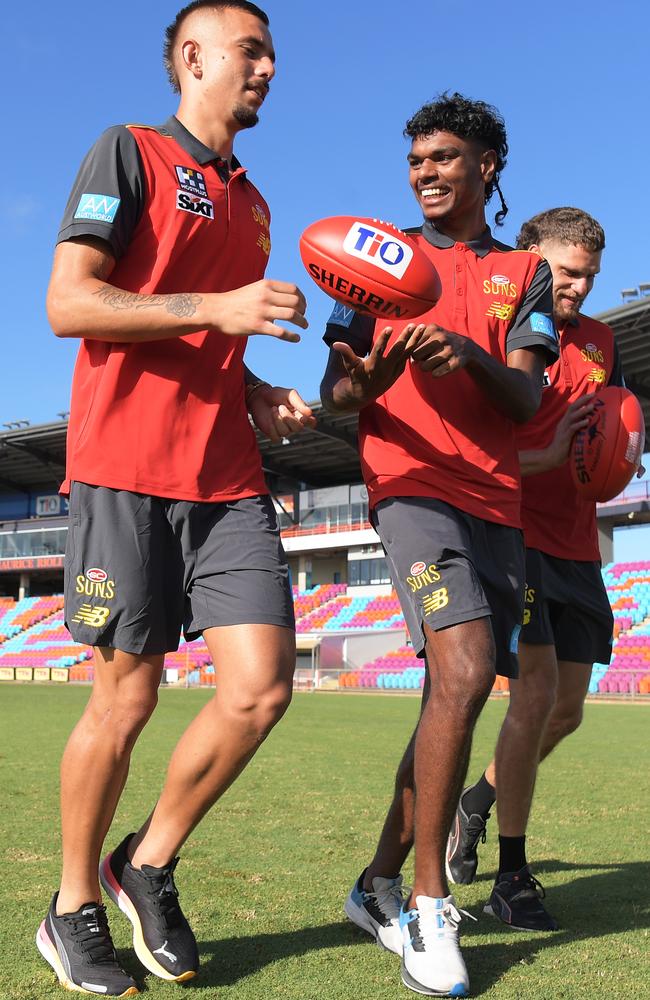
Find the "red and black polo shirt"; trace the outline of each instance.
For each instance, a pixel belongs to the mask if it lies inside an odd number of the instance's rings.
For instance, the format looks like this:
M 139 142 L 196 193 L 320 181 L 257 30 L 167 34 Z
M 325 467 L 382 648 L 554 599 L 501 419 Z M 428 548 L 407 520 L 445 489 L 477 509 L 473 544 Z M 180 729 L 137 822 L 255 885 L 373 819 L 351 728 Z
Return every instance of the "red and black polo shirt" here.
M 476 517 L 513 526 L 520 526 L 520 480 L 514 423 L 495 409 L 468 373 L 464 369 L 438 379 L 409 364 L 388 392 L 360 411 L 359 430 L 362 465 L 371 505 L 389 497 L 422 496 L 438 498 Z M 494 240 L 488 228 L 479 239 L 468 243 L 454 242 L 427 221 L 420 230 L 410 230 L 419 246 L 433 262 L 440 276 L 443 292 L 435 308 L 417 319 L 469 337 L 505 365 L 508 353 L 521 348 L 543 347 L 551 358 L 558 356 L 557 337 L 552 318 L 552 277 L 547 263 L 536 253 L 516 251 Z M 335 306 L 323 338 L 330 345 L 337 340 L 348 342 L 360 357 L 368 353 L 377 334 L 388 324 L 384 321 L 353 313 L 348 307 Z M 390 321 L 394 331 L 391 342 L 398 337 L 408 321 Z
M 230 337 L 212 329 L 172 339 L 130 344 L 82 340 L 74 370 L 64 492 L 72 480 L 177 499 L 223 501 L 267 492 L 254 433 L 249 423 L 244 397 L 243 356 L 247 339 Z M 129 125 L 110 128 L 90 150 L 79 171 L 64 215 L 58 242 L 91 235 L 106 241 L 117 261 L 109 284 L 137 294 L 225 292 L 263 278 L 270 250 L 269 208 L 238 162 L 229 166 L 172 117 L 161 127 Z
M 557 425 L 569 404 L 608 385 L 624 385 L 619 356 L 611 327 L 582 314 L 576 323 L 567 325 L 560 330 L 560 358 L 546 369 L 541 405 L 535 417 L 517 430 L 518 450 L 542 450 L 551 444 Z M 542 473 L 522 478 L 522 520 L 526 546 L 559 558 L 583 561 L 600 560 L 595 503 L 581 498 L 575 488 L 568 460 L 561 467 Z

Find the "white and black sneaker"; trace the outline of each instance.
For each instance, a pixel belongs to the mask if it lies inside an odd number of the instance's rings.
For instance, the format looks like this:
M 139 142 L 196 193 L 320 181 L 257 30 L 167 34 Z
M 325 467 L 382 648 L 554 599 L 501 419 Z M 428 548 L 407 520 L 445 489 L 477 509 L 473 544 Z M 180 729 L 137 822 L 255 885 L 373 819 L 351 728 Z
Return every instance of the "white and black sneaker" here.
M 106 856 L 100 866 L 100 881 L 109 896 L 129 919 L 133 927 L 133 945 L 139 959 L 150 972 L 166 981 L 183 982 L 194 977 L 198 971 L 199 959 L 196 939 L 180 907 L 173 875 L 179 858 L 160 868 L 144 865 L 140 869 L 133 867 L 128 860 L 127 845 L 134 834 L 129 834 L 112 854 Z
M 41 924 L 36 935 L 36 944 L 42 956 L 53 968 L 60 982 L 66 989 L 83 993 L 117 997 L 135 996 L 139 991 L 135 982 L 119 965 L 109 930 L 105 907 L 93 901 L 85 904 L 75 912 L 56 915 L 58 892 L 53 898 L 47 915 Z
M 394 878 L 375 877 L 372 881 L 373 888 L 371 892 L 364 890 L 363 883 L 365 874 L 364 870 L 350 892 L 344 905 L 344 912 L 351 921 L 375 938 L 380 946 L 399 955 L 402 955 L 402 934 L 399 923 L 401 909 L 404 901 L 403 890 L 403 880 L 401 874 Z
M 469 993 L 469 982 L 466 968 L 459 946 L 459 926 L 462 913 L 456 907 L 454 897 L 450 895 L 443 898 L 416 896 L 414 908 L 408 909 L 405 903 L 399 916 L 403 939 L 402 981 L 411 990 L 424 995 L 464 997 Z

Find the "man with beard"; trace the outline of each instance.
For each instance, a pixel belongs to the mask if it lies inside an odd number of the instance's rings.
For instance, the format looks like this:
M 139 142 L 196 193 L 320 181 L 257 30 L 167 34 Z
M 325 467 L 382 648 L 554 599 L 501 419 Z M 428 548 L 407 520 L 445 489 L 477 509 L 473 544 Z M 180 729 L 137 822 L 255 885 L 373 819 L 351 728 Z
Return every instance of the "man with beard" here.
M 132 748 L 155 706 L 166 652 L 177 648 L 182 625 L 188 640 L 203 634 L 217 671 L 217 692 L 185 731 L 172 756 L 161 795 L 137 832 L 128 835 L 101 863 L 101 884 L 132 922 L 135 951 L 146 968 L 162 979 L 182 983 L 198 972 L 197 942 L 181 909 L 174 880 L 178 851 L 199 821 L 245 767 L 290 702 L 295 655 L 293 608 L 287 567 L 246 406 L 268 433 L 277 435 L 311 420 L 309 408 L 291 391 L 269 387 L 246 372 L 242 361 L 248 334 L 300 340 L 285 324 L 306 328 L 304 296 L 295 285 L 263 278 L 270 248 L 268 207 L 232 152 L 236 133 L 255 124 L 276 68 L 267 14 L 246 0 L 197 1 L 182 9 L 166 32 L 165 61 L 174 89 L 180 92 L 179 111 L 161 127 L 132 125 L 110 128 L 90 151 L 77 176 L 59 236 L 48 297 L 49 318 L 57 336 L 82 338 L 73 381 L 64 491 L 70 494 L 70 523 L 66 561 L 66 623 L 76 640 L 95 646 L 95 678 L 91 698 L 65 749 L 61 772 L 63 867 L 61 885 L 37 934 L 37 946 L 66 988 L 113 997 L 138 993 L 134 980 L 122 970 L 113 947 L 98 880 L 99 856 L 125 783 Z

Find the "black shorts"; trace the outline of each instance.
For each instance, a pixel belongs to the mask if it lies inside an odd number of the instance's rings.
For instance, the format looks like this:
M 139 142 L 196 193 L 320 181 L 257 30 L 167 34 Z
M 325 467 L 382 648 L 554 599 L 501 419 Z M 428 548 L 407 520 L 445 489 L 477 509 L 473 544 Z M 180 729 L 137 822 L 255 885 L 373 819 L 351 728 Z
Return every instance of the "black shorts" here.
M 193 502 L 169 499 L 74 482 L 70 494 L 70 518 L 65 561 L 65 624 L 77 642 L 110 647 L 136 654 L 177 650 L 182 626 L 188 641 L 198 637 L 204 629 L 215 626 L 258 623 L 294 627 L 293 604 L 288 570 L 272 500 L 266 495 L 219 503 Z
M 482 617 L 491 616 L 496 648 L 496 672 L 504 676 L 517 678 L 518 670 L 516 652 L 523 611 L 525 561 L 522 534 L 519 529 L 490 522 L 471 516 L 438 499 L 413 497 L 397 497 L 380 502 L 373 512 L 374 523 L 382 542 L 416 655 L 423 658 L 425 644 L 424 623 L 435 631 Z
M 550 644 L 555 646 L 558 660 L 589 664 L 597 663 L 608 664 L 612 656 L 613 616 L 603 581 L 599 562 L 567 560 L 552 556 L 535 549 L 526 549 L 526 598 L 521 641 L 530 644 Z

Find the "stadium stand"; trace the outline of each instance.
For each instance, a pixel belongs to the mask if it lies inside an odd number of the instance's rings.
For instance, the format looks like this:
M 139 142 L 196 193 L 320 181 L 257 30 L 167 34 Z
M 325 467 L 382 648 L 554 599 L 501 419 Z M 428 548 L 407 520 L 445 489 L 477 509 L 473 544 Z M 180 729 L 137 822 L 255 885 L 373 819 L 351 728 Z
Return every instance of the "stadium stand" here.
M 614 616 L 614 653 L 610 665 L 595 664 L 589 690 L 590 694 L 623 695 L 650 694 L 650 561 L 608 563 L 602 571 Z M 93 677 L 92 650 L 72 641 L 63 623 L 63 596 L 55 595 L 20 600 L 0 598 L 0 668 L 63 669 L 70 680 L 89 681 Z M 358 596 L 348 594 L 345 584 L 322 584 L 303 591 L 293 588 L 298 633 L 323 636 L 353 632 L 369 633 L 405 629 L 396 593 Z M 424 684 L 424 668 L 409 645 L 401 646 L 374 658 L 358 669 L 339 672 L 338 685 L 342 689 L 373 690 L 419 690 Z M 201 638 L 189 643 L 182 640 L 178 651 L 166 655 L 165 666 L 170 678 L 189 685 L 215 685 L 215 672 L 208 650 Z M 508 692 L 507 680 L 498 677 L 493 691 Z

